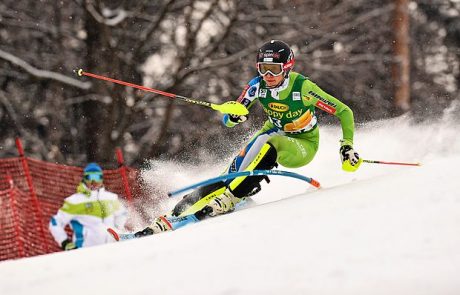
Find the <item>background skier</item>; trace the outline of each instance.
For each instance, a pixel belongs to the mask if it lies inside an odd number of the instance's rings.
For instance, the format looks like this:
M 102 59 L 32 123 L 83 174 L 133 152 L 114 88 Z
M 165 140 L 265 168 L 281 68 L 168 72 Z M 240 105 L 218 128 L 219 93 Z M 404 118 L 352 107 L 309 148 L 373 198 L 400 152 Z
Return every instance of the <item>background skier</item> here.
M 127 213 L 125 208 L 119 200 L 117 195 L 106 190 L 103 186 L 103 171 L 100 166 L 95 163 L 90 163 L 84 169 L 82 181 L 78 185 L 76 193 L 66 198 L 63 205 L 51 219 L 49 228 L 55 240 L 63 250 L 68 250 L 107 243 L 113 241 L 108 234 L 106 230 L 107 227 L 115 227 L 119 229 L 123 229 L 127 218 Z M 73 231 L 73 235 L 72 240 L 68 238 L 65 228 L 69 224 Z

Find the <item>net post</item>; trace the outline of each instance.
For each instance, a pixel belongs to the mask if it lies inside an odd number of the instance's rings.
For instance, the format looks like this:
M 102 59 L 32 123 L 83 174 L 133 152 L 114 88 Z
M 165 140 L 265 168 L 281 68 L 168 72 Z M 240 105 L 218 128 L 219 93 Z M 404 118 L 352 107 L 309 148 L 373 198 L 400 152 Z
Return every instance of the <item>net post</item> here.
M 132 196 L 128 180 L 127 173 L 127 169 L 124 163 L 124 160 L 121 148 L 117 148 L 116 150 L 116 154 L 119 167 L 119 170 L 122 180 L 124 191 L 126 195 L 129 204 L 131 205 L 132 203 Z
M 19 216 L 17 208 L 17 201 L 16 199 L 13 180 L 10 174 L 8 172 L 7 177 L 7 181 L 9 184 L 9 192 L 10 206 L 12 211 L 13 219 L 15 234 L 15 238 L 17 246 L 18 252 L 18 256 L 21 258 L 25 257 L 25 254 L 23 241 L 21 233 L 20 228 Z
M 24 151 L 21 140 L 18 138 L 16 138 L 16 144 L 22 165 L 22 166 L 31 197 L 34 207 L 35 214 L 37 219 L 38 226 L 44 248 L 45 253 L 49 253 L 49 249 L 46 237 L 43 221 L 43 212 L 40 205 L 33 183 L 30 171 L 27 160 L 25 156 Z

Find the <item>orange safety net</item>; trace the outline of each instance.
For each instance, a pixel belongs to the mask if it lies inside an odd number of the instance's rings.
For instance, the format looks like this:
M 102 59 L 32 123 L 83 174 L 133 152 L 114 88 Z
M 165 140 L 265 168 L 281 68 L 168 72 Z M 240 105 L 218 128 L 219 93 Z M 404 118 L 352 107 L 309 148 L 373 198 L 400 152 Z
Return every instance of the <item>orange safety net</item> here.
M 50 163 L 22 156 L 17 158 L 0 159 L 0 260 L 20 258 L 60 251 L 60 249 L 52 237 L 48 229 L 50 219 L 62 205 L 64 199 L 74 193 L 78 184 L 81 180 L 83 168 Z M 138 198 L 140 193 L 139 185 L 137 181 L 138 171 L 134 169 L 121 165 L 118 169 L 104 170 L 104 185 L 108 190 L 117 194 L 129 204 L 133 203 L 131 198 Z

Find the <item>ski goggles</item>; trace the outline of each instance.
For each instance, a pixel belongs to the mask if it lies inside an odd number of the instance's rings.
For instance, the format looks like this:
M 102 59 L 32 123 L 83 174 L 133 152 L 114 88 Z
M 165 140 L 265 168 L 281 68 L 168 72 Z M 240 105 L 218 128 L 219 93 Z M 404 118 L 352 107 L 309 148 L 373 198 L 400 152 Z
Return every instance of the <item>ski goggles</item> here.
M 261 76 L 265 76 L 268 72 L 269 73 L 273 76 L 278 76 L 284 73 L 283 64 L 284 63 L 267 63 L 259 62 L 258 64 L 257 62 L 257 67 L 258 71 Z
M 102 183 L 103 181 L 103 175 L 100 173 L 85 173 L 83 177 L 85 181 L 90 182 Z

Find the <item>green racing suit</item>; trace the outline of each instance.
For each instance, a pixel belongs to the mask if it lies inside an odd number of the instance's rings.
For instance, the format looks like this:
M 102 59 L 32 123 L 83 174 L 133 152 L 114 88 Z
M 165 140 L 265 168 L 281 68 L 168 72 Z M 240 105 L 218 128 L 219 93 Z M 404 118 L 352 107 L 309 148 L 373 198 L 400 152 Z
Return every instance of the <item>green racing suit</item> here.
M 250 110 L 257 100 L 261 105 L 268 118 L 264 125 L 234 159 L 225 172 L 227 173 L 260 169 L 271 169 L 278 164 L 288 168 L 295 168 L 304 166 L 312 161 L 318 149 L 319 141 L 319 130 L 315 113 L 316 107 L 339 118 L 343 135 L 341 141 L 342 145 L 353 145 L 354 125 L 353 113 L 349 107 L 336 98 L 325 92 L 312 81 L 300 74 L 291 71 L 279 87 L 269 89 L 260 75 L 251 80 L 245 88 L 237 101 Z M 260 181 L 265 177 L 257 176 L 255 177 L 240 177 L 203 187 L 186 196 L 177 204 L 172 213 L 175 216 L 182 216 L 194 213 L 204 209 L 210 200 L 221 194 L 228 188 L 238 199 L 251 195 L 260 190 Z M 223 123 L 228 127 L 233 127 L 238 124 L 231 120 L 228 114 L 223 116 Z

